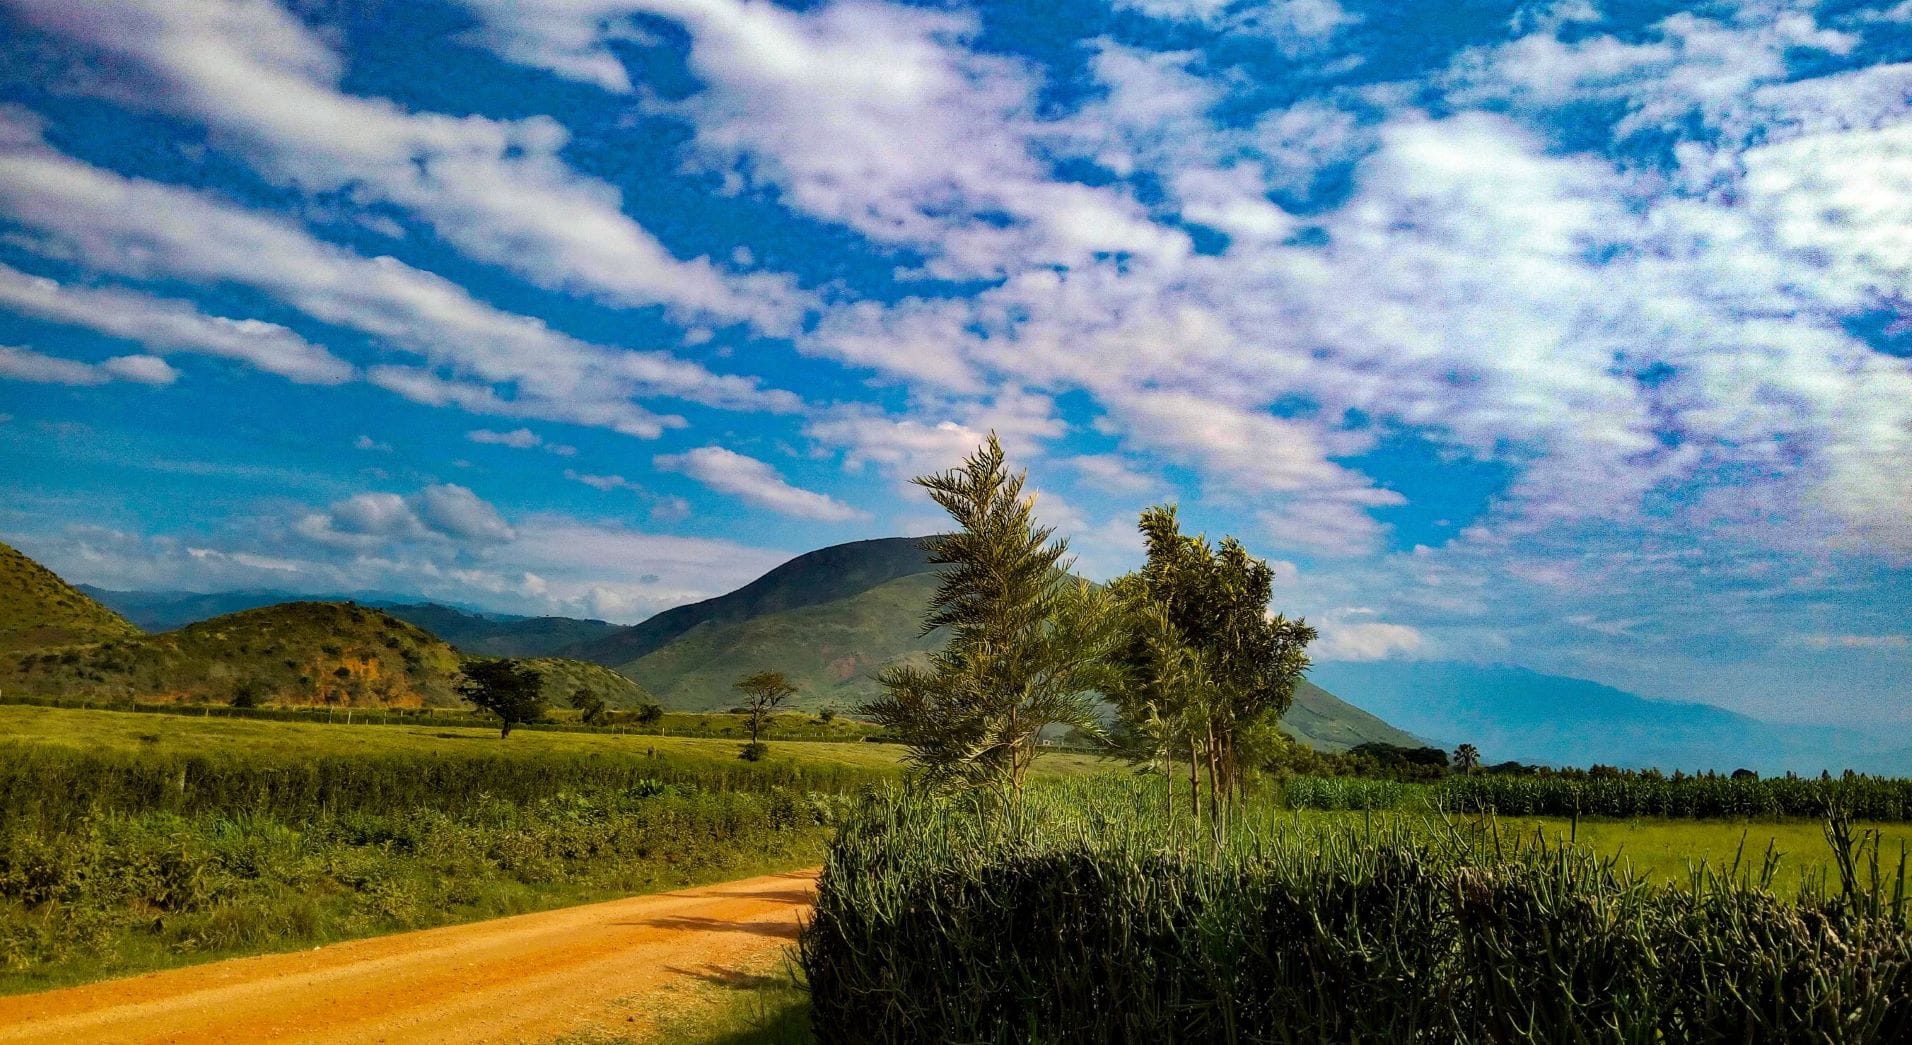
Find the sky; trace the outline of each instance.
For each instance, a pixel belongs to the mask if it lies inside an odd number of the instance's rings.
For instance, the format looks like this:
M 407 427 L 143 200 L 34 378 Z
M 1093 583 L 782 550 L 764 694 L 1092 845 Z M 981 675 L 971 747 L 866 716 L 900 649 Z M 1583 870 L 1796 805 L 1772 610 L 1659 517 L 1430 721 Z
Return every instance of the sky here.
M 811 547 L 942 527 L 910 476 L 952 466 L 994 429 L 1090 577 L 1139 565 L 1138 510 L 1175 500 L 1189 528 L 1237 536 L 1278 570 L 1274 608 L 1318 626 L 1317 660 L 1435 659 L 1506 663 L 1784 720 L 1912 725 L 1912 5 L 1095 0 L 995 4 L 733 0 L 0 0 L 0 536 L 71 579 L 111 588 L 396 593 L 501 611 L 633 620 L 728 589 Z

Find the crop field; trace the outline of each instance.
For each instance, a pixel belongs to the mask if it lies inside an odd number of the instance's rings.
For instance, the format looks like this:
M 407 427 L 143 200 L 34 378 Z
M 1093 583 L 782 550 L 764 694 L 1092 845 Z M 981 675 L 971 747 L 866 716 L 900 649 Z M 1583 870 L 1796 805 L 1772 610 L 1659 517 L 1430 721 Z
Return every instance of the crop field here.
M 800 943 L 816 1028 L 826 1040 L 904 1040 L 924 1026 L 961 1040 L 1475 1041 L 1798 1040 L 1897 1042 L 1912 1034 L 1912 938 L 1900 854 L 1854 845 L 1853 877 L 1784 889 L 1762 860 L 1645 875 L 1613 855 L 1516 831 L 1492 817 L 1447 821 L 1417 813 L 1290 814 L 1265 803 L 1244 803 L 1217 835 L 1183 817 L 1178 826 L 1133 782 L 1105 778 L 1031 790 L 1017 809 L 996 810 L 896 793 L 879 794 L 844 825 L 827 861 L 813 923 Z M 1724 839 L 1693 834 L 1683 841 L 1717 846 Z

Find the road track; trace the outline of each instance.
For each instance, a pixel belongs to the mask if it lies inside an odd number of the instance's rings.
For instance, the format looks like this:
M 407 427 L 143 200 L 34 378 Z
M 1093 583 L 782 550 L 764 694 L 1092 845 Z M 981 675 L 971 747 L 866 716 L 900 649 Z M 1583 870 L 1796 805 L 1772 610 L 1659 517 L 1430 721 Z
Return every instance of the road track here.
M 794 942 L 800 920 L 812 900 L 816 871 L 800 871 L 506 918 L 346 942 L 303 951 L 222 961 L 35 994 L 0 998 L 0 1043 L 312 1043 L 546 1042 L 569 1035 L 643 1037 L 706 984 L 734 985 L 772 964 Z

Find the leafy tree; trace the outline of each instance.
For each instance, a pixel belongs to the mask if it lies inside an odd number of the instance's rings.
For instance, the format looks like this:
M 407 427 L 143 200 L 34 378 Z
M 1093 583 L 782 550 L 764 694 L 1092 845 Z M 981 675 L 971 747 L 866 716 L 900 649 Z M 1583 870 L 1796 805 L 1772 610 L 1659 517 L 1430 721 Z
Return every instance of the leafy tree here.
M 515 725 L 536 722 L 542 717 L 545 707 L 541 687 L 542 679 L 539 672 L 514 659 L 502 658 L 467 662 L 463 669 L 464 678 L 457 684 L 461 698 L 481 709 L 496 715 L 501 719 L 501 738 L 507 737 Z
M 255 709 L 261 707 L 263 703 L 259 691 L 259 686 L 251 681 L 243 682 L 237 687 L 231 700 L 231 707 L 245 709 Z
M 829 725 L 833 723 L 837 716 L 837 712 L 835 708 L 830 706 L 825 706 L 819 713 L 817 717 L 820 724 Z
M 636 720 L 639 724 L 649 726 L 661 722 L 665 711 L 659 704 L 648 703 L 640 707 L 636 714 Z
M 733 686 L 745 696 L 743 712 L 749 737 L 743 756 L 747 761 L 757 761 L 767 752 L 767 746 L 760 743 L 760 734 L 770 723 L 770 717 L 776 708 L 796 693 L 797 689 L 783 673 L 774 671 L 760 671 L 741 678 Z
M 1478 749 L 1470 743 L 1463 743 L 1456 748 L 1453 754 L 1452 761 L 1453 766 L 1464 773 L 1471 774 L 1477 770 L 1481 764 L 1481 758 Z
M 922 632 L 948 629 L 949 639 L 927 666 L 891 665 L 877 677 L 886 693 L 861 710 L 905 742 L 910 763 L 934 786 L 960 784 L 991 789 L 1007 800 L 1019 795 L 1045 727 L 1061 723 L 1101 736 L 1092 693 L 1109 681 L 1108 660 L 1123 635 L 1113 602 L 1104 591 L 1070 576 L 1065 542 L 1034 521 L 1034 498 L 1023 496 L 1027 473 L 1009 474 L 995 433 L 958 468 L 914 479 L 956 522 L 957 530 L 927 539 L 930 562 L 944 567 Z
M 1174 505 L 1145 509 L 1138 522 L 1148 550 L 1144 569 L 1112 582 L 1111 589 L 1124 608 L 1128 629 L 1115 696 L 1124 720 L 1156 745 L 1155 757 L 1169 762 L 1186 746 L 1192 785 L 1199 789 L 1197 765 L 1206 769 L 1211 817 L 1242 788 L 1245 770 L 1279 751 L 1278 722 L 1309 664 L 1305 649 L 1317 633 L 1303 621 L 1269 614 L 1274 572 L 1231 536 L 1212 547 L 1205 537 L 1183 535 Z
M 570 696 L 570 703 L 573 708 L 582 712 L 581 720 L 585 725 L 601 726 L 609 723 L 611 717 L 609 709 L 604 700 L 587 689 L 578 689 Z

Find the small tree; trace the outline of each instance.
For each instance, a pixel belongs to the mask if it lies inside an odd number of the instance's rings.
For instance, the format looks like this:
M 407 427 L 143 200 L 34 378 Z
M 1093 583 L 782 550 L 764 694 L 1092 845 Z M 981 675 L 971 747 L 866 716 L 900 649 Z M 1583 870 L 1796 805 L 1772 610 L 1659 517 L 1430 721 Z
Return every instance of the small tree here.
M 640 707 L 636 714 L 636 722 L 645 726 L 655 725 L 662 721 L 664 710 L 659 704 L 647 703 Z
M 609 708 L 603 699 L 586 689 L 580 689 L 573 692 L 570 698 L 570 703 L 573 708 L 581 712 L 581 720 L 585 725 L 598 726 L 608 724 L 611 718 Z
M 1456 748 L 1453 754 L 1452 761 L 1455 768 L 1466 774 L 1473 774 L 1481 764 L 1481 757 L 1477 748 L 1470 743 L 1463 743 Z
M 797 689 L 782 672 L 762 671 L 741 678 L 733 686 L 745 696 L 743 708 L 749 741 L 743 750 L 743 759 L 750 761 L 760 760 L 767 751 L 767 746 L 760 743 L 759 736 L 770 725 L 770 717 L 776 708 L 796 693 Z
M 467 662 L 463 669 L 464 678 L 457 687 L 462 698 L 480 709 L 498 716 L 501 720 L 501 738 L 507 737 L 515 725 L 536 722 L 542 717 L 545 707 L 540 673 L 517 660 L 503 658 Z
M 1027 473 L 1009 474 L 1001 446 L 992 432 L 986 444 L 954 470 L 915 479 L 957 523 L 958 530 L 926 540 L 930 561 L 945 568 L 921 630 L 948 629 L 949 640 L 925 668 L 914 664 L 891 665 L 878 676 L 886 694 L 861 710 L 908 745 L 908 760 L 933 784 L 961 783 L 993 789 L 1004 799 L 1018 797 L 1046 726 L 1070 725 L 1101 736 L 1092 693 L 1108 682 L 1108 657 L 1122 636 L 1113 602 L 1103 590 L 1070 576 L 1065 542 L 1034 522 L 1034 498 L 1022 495 Z

